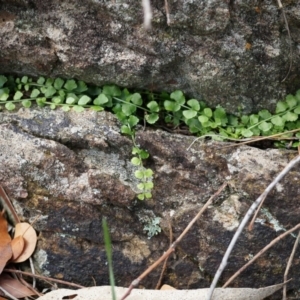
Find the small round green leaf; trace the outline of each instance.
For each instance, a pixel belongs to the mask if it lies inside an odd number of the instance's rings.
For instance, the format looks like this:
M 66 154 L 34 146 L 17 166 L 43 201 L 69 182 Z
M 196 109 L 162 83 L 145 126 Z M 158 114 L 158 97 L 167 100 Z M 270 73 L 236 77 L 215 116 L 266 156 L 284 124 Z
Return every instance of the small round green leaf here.
M 258 127 L 261 131 L 266 132 L 270 130 L 273 126 L 272 124 L 265 121 L 261 122 L 258 126 Z
M 277 126 L 284 126 L 285 121 L 281 118 L 283 117 L 281 117 L 277 115 L 278 116 L 273 117 L 271 120 L 272 124 L 276 125 Z
M 38 78 L 37 82 L 39 85 L 43 85 L 45 81 L 45 78 L 43 77 L 39 77 L 39 80 Z
M 183 115 L 186 119 L 190 119 L 194 118 L 197 114 L 197 111 L 191 110 L 185 110 L 181 113 L 183 113 Z
M 36 98 L 40 93 L 41 92 L 37 89 L 33 89 L 31 93 L 30 98 Z
M 144 200 L 145 198 L 145 194 L 143 193 L 139 194 L 137 196 L 139 200 Z
M 77 84 L 76 84 L 75 80 L 71 79 L 72 80 L 67 80 L 64 86 L 64 88 L 68 91 L 72 91 L 76 89 L 77 88 Z
M 77 95 L 76 95 L 73 93 L 69 93 L 68 95 L 67 93 L 66 103 L 69 104 L 74 104 L 78 102 L 78 98 Z
M 294 109 L 294 113 L 298 114 L 299 116 L 300 114 L 300 105 L 298 106 Z
M 211 109 L 209 108 L 205 108 L 203 111 L 203 112 L 208 118 L 212 117 L 213 114 Z
M 21 82 L 24 84 L 26 84 L 28 81 L 28 76 L 24 76 L 21 78 Z
M 131 159 L 131 163 L 134 165 L 139 166 L 141 163 L 140 159 L 138 157 L 134 157 Z
M 94 105 L 101 105 L 107 103 L 109 100 L 105 94 L 101 93 L 93 102 Z
M 114 85 L 107 85 L 103 87 L 103 92 L 105 95 L 109 95 L 113 97 L 116 97 L 121 96 L 122 92 L 121 92 L 120 88 Z
M 16 100 L 20 100 L 22 98 L 23 94 L 22 92 L 18 91 L 17 91 L 14 96 L 13 99 Z
M 125 115 L 129 116 L 133 114 L 136 110 L 136 106 L 132 104 L 128 103 L 124 103 L 126 104 L 122 104 L 122 111 Z
M 75 106 L 74 105 L 72 109 L 77 112 L 82 112 L 86 109 L 82 106 L 76 105 Z
M 171 111 L 176 112 L 180 110 L 181 106 L 181 105 L 173 101 L 165 100 L 164 102 L 164 106 L 167 111 Z
M 193 110 L 198 111 L 200 110 L 200 106 L 199 101 L 198 101 L 195 99 L 191 99 L 187 101 L 187 103 Z
M 244 128 L 241 132 L 242 135 L 247 138 L 248 137 L 249 137 L 253 136 L 253 132 L 251 130 L 247 129 Z
M 67 111 L 66 112 L 70 110 L 70 106 L 66 105 L 63 105 L 62 108 L 63 111 Z
M 51 97 L 56 93 L 56 89 L 54 87 L 50 86 L 43 88 L 41 88 L 41 90 L 44 94 L 46 98 L 50 98 Z
M 146 150 L 140 149 L 139 152 L 140 157 L 143 159 L 147 159 L 149 156 L 149 154 Z
M 170 96 L 170 98 L 175 100 L 179 105 L 183 105 L 185 102 L 185 98 L 182 92 L 183 91 L 177 90 L 173 92 L 172 92 Z
M 5 108 L 10 111 L 15 109 L 15 104 L 11 102 L 7 102 L 5 105 Z
M 139 106 L 142 105 L 143 101 L 140 94 L 138 93 L 134 93 L 131 98 L 131 102 L 134 103 L 134 104 Z
M 81 96 L 78 102 L 78 105 L 87 105 L 91 100 L 91 98 L 85 95 Z
M 147 105 L 147 106 L 150 110 L 152 112 L 159 112 L 159 107 L 157 102 L 155 101 L 150 101 Z
M 138 171 L 134 171 L 136 172 L 134 173 L 136 178 L 138 179 L 142 179 L 144 176 L 144 172 L 140 170 L 136 170 Z
M 297 100 L 294 96 L 289 94 L 288 96 L 287 94 L 285 101 L 286 99 L 286 102 L 290 109 L 291 108 L 292 108 L 296 106 L 297 104 Z
M 259 115 L 263 120 L 268 119 L 272 116 L 270 112 L 268 110 L 264 109 L 260 111 L 259 111 L 258 115 L 259 113 Z
M 153 171 L 150 169 L 146 169 L 144 172 L 144 176 L 148 178 L 152 176 L 153 175 Z
M 146 199 L 148 199 L 152 198 L 152 194 L 149 192 L 145 192 L 144 195 Z M 159 229 L 160 229 L 160 228 L 159 227 Z
M 103 107 L 99 106 L 91 106 L 90 109 L 91 109 L 98 112 L 101 111 L 105 110 L 104 109 Z
M 144 189 L 150 190 L 153 189 L 154 185 L 153 182 L 149 181 L 149 182 L 144 183 Z
M 64 83 L 64 80 L 60 78 L 56 78 L 54 82 L 54 87 L 56 90 L 60 90 L 62 87 Z
M 298 119 L 298 115 L 292 112 L 289 111 L 287 112 L 281 117 L 285 120 L 291 122 L 296 121 Z
M 2 75 L 0 75 L 0 88 L 4 86 L 3 85 L 7 82 L 7 77 L 6 77 Z
M 280 101 L 279 101 L 276 106 L 276 114 L 281 113 L 279 112 L 283 112 L 288 109 L 288 107 L 287 103 Z
M 155 124 L 158 119 L 159 119 L 159 115 L 157 113 L 153 113 L 151 114 L 147 114 L 145 117 L 146 121 L 150 124 Z
M 39 97 L 41 98 L 37 98 L 36 101 L 37 105 L 40 107 L 41 107 L 45 106 L 46 98 L 44 97 Z
M 31 101 L 28 100 L 24 100 L 21 102 L 24 107 L 27 108 L 31 107 L 31 103 L 32 105 Z
M 198 117 L 198 119 L 202 124 L 208 122 L 208 120 L 209 120 L 207 116 L 202 115 Z
M 82 81 L 78 81 L 77 84 L 76 92 L 78 93 L 82 93 L 88 90 L 86 83 Z
M 129 126 L 132 127 L 136 126 L 138 124 L 139 120 L 136 116 L 131 115 L 130 117 L 129 115 L 128 122 Z
M 133 133 L 131 129 L 126 125 L 122 125 L 124 126 L 121 126 L 121 133 L 129 135 L 132 135 Z
M 144 183 L 140 183 L 136 186 L 139 188 L 137 189 L 144 190 L 145 184 Z
M 9 89 L 7 88 L 1 88 L 0 91 L 0 100 L 2 101 L 6 101 L 9 97 Z
M 257 124 L 259 122 L 259 118 L 258 115 L 252 114 L 254 115 L 250 115 L 250 124 L 253 125 Z

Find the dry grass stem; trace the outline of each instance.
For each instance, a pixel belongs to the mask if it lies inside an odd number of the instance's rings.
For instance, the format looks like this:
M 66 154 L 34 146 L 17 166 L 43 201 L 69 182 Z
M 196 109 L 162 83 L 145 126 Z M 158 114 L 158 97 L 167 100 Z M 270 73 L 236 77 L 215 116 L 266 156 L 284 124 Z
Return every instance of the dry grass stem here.
M 285 232 L 273 240 L 266 246 L 262 249 L 248 262 L 241 268 L 232 276 L 231 276 L 223 286 L 223 288 L 225 288 L 240 274 L 251 264 L 259 257 L 270 248 L 282 239 L 291 233 L 299 228 L 300 228 L 300 224 L 299 222 L 296 226 L 289 230 Z
M 80 289 L 85 287 L 77 284 L 72 283 L 62 280 L 51 278 L 40 275 L 33 274 L 31 273 L 18 270 L 11 269 L 7 268 L 6 268 L 2 271 L 9 272 L 19 274 L 21 274 L 37 278 L 42 280 L 55 282 L 58 283 L 74 287 L 78 288 Z
M 160 288 L 162 284 L 162 280 L 167 266 L 167 263 L 169 256 L 165 259 L 159 279 L 155 288 L 155 289 L 159 289 Z M 168 217 L 169 236 L 169 243 L 170 247 L 171 247 L 173 240 L 172 224 L 171 223 L 170 217 Z
M 144 13 L 144 25 L 145 29 L 149 29 L 151 28 L 152 12 L 151 6 L 150 4 L 150 0 L 142 0 L 142 4 Z
M 261 207 L 263 204 L 266 197 L 264 197 L 261 201 L 258 207 L 255 212 L 253 217 L 248 227 L 248 230 L 251 231 L 252 231 L 254 224 L 256 218 L 261 208 Z
M 247 223 L 251 217 L 251 216 L 256 209 L 263 200 L 279 181 L 300 161 L 300 155 L 298 155 L 293 159 L 288 164 L 277 176 L 251 206 L 247 212 L 239 226 L 228 247 L 224 255 L 221 263 L 216 273 L 207 296 L 207 300 L 211 300 L 214 290 L 222 273 L 225 268 L 227 264 L 228 259 L 238 239 Z
M 288 33 L 289 41 L 290 52 L 289 54 L 290 58 L 289 63 L 289 69 L 286 75 L 282 81 L 280 82 L 284 82 L 286 80 L 290 73 L 292 66 L 293 60 L 292 45 L 292 41 L 290 32 L 288 23 L 285 12 L 283 6 L 281 2 L 281 0 L 277 0 L 278 6 L 282 13 L 284 20 L 286 29 Z
M 299 243 L 300 237 L 300 230 L 299 232 L 295 242 L 290 256 L 288 261 L 284 275 L 284 281 L 287 281 L 287 276 L 295 254 L 297 248 Z M 283 300 L 286 300 L 286 285 L 284 285 L 283 290 Z
M 168 0 L 165 0 L 165 8 L 167 20 L 167 24 L 170 26 L 171 23 L 169 9 Z
M 0 290 L 3 292 L 5 296 L 11 298 L 13 300 L 19 300 L 16 298 L 8 292 L 3 288 L 0 286 Z

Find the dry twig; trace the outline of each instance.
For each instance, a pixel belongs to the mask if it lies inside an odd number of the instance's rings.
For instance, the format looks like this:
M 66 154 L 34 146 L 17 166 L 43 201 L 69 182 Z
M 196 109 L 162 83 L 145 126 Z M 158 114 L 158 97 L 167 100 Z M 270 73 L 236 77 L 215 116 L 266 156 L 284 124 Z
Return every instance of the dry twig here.
M 85 287 L 77 284 L 72 283 L 62 280 L 51 278 L 40 275 L 33 274 L 31 273 L 18 270 L 11 269 L 7 268 L 6 268 L 2 271 L 9 272 L 19 274 L 21 274 L 37 278 L 42 280 L 55 282 L 58 283 L 74 287 L 81 289 L 79 288 L 83 288 Z
M 284 275 L 284 281 L 288 280 L 287 279 L 287 276 L 293 259 L 298 245 L 299 244 L 300 236 L 300 230 L 299 232 L 295 242 L 290 256 L 288 261 L 286 269 Z M 283 300 L 286 300 L 286 285 L 284 285 L 283 290 Z
M 300 155 L 297 155 L 293 160 L 289 162 L 289 163 L 277 176 L 251 206 L 240 224 L 225 253 L 223 257 L 222 261 L 216 273 L 213 281 L 210 288 L 207 298 L 209 300 L 212 298 L 213 292 L 221 275 L 227 264 L 228 259 L 235 245 L 245 226 L 249 220 L 251 216 L 255 210 L 266 196 L 281 179 L 300 161 Z
M 150 0 L 142 0 L 142 4 L 144 13 L 144 26 L 146 29 L 150 29 L 151 28 L 152 12 L 151 6 L 150 4 Z
M 161 287 L 163 276 L 167 266 L 167 263 L 169 256 L 165 259 L 159 279 L 155 288 L 155 289 L 159 289 Z M 169 234 L 169 243 L 170 247 L 172 246 L 173 238 L 172 226 L 171 221 L 169 215 L 168 218 Z
M 299 228 L 300 228 L 300 224 L 299 222 L 296 226 L 289 230 L 285 232 L 273 240 L 266 246 L 256 254 L 253 258 L 237 271 L 234 275 L 230 277 L 227 281 L 222 287 L 225 288 L 240 274 L 251 264 L 259 257 L 270 248 L 279 241 L 291 233 Z
M 292 52 L 292 41 L 290 32 L 288 23 L 285 12 L 282 5 L 281 0 L 277 0 L 279 9 L 282 11 L 283 19 L 284 17 L 285 24 L 288 34 L 289 39 L 290 53 L 290 59 L 289 68 L 288 72 L 284 78 L 281 82 L 284 82 L 286 80 L 290 73 L 292 66 L 293 61 Z
M 176 246 L 190 229 L 197 220 L 203 213 L 206 209 L 212 202 L 222 191 L 227 185 L 227 183 L 224 183 L 218 190 L 215 194 L 211 196 L 204 206 L 201 209 L 195 217 L 194 217 L 181 234 L 174 242 L 164 254 L 154 263 L 137 278 L 133 281 L 121 299 L 122 300 L 126 299 L 130 294 L 133 288 L 137 286 L 140 282 L 143 279 L 154 269 L 171 254 L 174 250 Z

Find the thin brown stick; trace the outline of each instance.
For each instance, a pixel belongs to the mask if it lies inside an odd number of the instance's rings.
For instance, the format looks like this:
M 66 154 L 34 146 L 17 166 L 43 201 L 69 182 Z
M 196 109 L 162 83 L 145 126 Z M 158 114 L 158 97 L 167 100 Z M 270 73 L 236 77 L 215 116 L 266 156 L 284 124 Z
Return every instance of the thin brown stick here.
M 266 246 L 261 250 L 247 263 L 242 267 L 231 277 L 230 277 L 222 287 L 225 288 L 240 274 L 251 264 L 259 257 L 270 248 L 279 241 L 286 236 L 299 228 L 300 228 L 300 224 L 299 222 L 296 226 L 289 230 L 285 232 L 273 240 Z
M 169 256 L 165 259 L 160 276 L 156 286 L 155 289 L 159 289 L 161 287 L 162 281 L 167 265 L 167 263 Z M 173 240 L 172 223 L 171 225 L 170 217 L 168 217 L 169 236 L 169 247 L 171 247 Z
M 9 218 L 13 225 L 15 225 L 18 223 L 20 223 L 20 220 L 10 200 L 2 186 L 0 184 L 0 202 L 5 210 Z
M 269 193 L 280 180 L 298 163 L 300 162 L 300 155 L 298 155 L 289 162 L 286 166 L 275 178 L 268 186 L 265 190 L 255 201 L 250 207 L 241 222 L 230 243 L 222 259 L 222 261 L 216 273 L 212 282 L 206 299 L 211 300 L 213 295 L 214 290 L 222 273 L 226 266 L 230 255 L 238 239 L 253 213 L 256 210 L 260 203 Z
M 170 14 L 169 9 L 168 0 L 165 0 L 165 8 L 167 20 L 167 23 L 170 27 L 171 22 L 170 18 Z
M 174 251 L 176 246 L 182 239 L 189 230 L 197 220 L 203 213 L 207 208 L 213 201 L 223 190 L 227 185 L 226 181 L 218 190 L 215 194 L 211 196 L 204 206 L 201 209 L 195 217 L 194 217 L 181 234 L 174 242 L 166 252 L 154 263 L 145 270 L 139 277 L 132 281 L 126 292 L 121 299 L 122 300 L 126 299 L 130 294 L 133 288 L 139 284 L 142 279 L 143 279 L 154 269 L 163 261 Z
M 6 268 L 2 271 L 9 272 L 19 274 L 21 274 L 37 278 L 42 280 L 55 282 L 58 283 L 62 284 L 67 285 L 78 288 L 84 288 L 86 287 L 76 284 L 72 283 L 62 280 L 51 278 L 40 275 L 33 274 L 31 273 L 18 270 L 11 269 L 7 268 Z
M 290 51 L 290 59 L 289 68 L 288 72 L 285 77 L 281 82 L 284 82 L 286 80 L 290 73 L 292 67 L 293 59 L 292 45 L 292 41 L 290 32 L 288 23 L 285 12 L 283 6 L 281 2 L 281 0 L 277 0 L 279 9 L 281 10 L 284 20 L 287 32 L 288 32 Z
M 269 139 L 273 139 L 273 138 L 281 136 L 285 134 L 299 132 L 300 130 L 300 128 L 296 129 L 280 133 L 269 136 L 265 136 L 252 139 L 250 138 L 249 140 L 240 142 L 237 144 L 230 145 L 222 147 L 222 149 L 227 148 L 243 145 L 255 142 Z M 238 139 L 237 140 L 238 142 Z
M 19 300 L 16 298 L 8 292 L 2 287 L 0 285 L 0 289 L 4 294 L 5 296 L 11 298 L 13 300 Z
M 265 195 L 265 196 L 261 201 L 258 207 L 255 212 L 253 217 L 248 227 L 248 230 L 251 231 L 252 231 L 254 224 L 256 218 L 265 200 L 267 195 Z
M 295 242 L 290 256 L 288 261 L 286 269 L 284 275 L 284 281 L 288 280 L 287 279 L 287 276 L 295 254 L 297 247 L 299 243 L 300 237 L 300 230 L 299 232 Z M 286 285 L 284 285 L 283 290 L 283 300 L 286 300 Z

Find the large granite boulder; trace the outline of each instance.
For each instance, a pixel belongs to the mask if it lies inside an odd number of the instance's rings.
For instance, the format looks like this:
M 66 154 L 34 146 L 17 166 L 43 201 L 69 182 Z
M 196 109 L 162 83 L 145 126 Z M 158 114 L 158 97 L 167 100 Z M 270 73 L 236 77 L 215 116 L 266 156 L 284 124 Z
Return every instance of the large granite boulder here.
M 123 86 L 156 91 L 181 89 L 191 97 L 207 101 L 211 107 L 220 104 L 229 112 L 250 112 L 265 108 L 273 110 L 277 101 L 281 99 L 288 93 L 294 93 L 300 86 L 299 66 L 300 62 L 300 4 L 298 0 L 293 0 L 283 3 L 291 33 L 291 44 L 283 18 L 276 1 L 222 0 L 177 0 L 168 0 L 170 15 L 170 24 L 167 23 L 164 1 L 158 0 L 151 1 L 153 11 L 152 30 L 146 31 L 143 27 L 143 12 L 140 0 L 82 1 L 77 0 L 67 1 L 51 0 L 47 1 L 33 0 L 0 1 L 0 56 L 1 72 L 38 76 L 61 76 L 67 78 L 73 77 L 99 85 L 112 83 Z M 290 61 L 290 43 L 292 51 L 292 69 L 286 81 L 282 81 L 288 72 Z
M 120 125 L 113 115 L 107 112 L 98 113 L 87 111 L 80 114 L 59 110 L 22 108 L 16 112 L 4 112 L 0 114 L 0 184 L 4 187 L 22 219 L 31 221 L 40 216 L 34 226 L 40 234 L 34 258 L 37 269 L 43 274 L 88 286 L 109 284 L 101 223 L 103 217 L 107 218 L 112 237 L 114 269 L 117 285 L 126 286 L 161 255 L 169 246 L 169 223 L 175 239 L 212 194 L 227 180 L 228 186 L 195 225 L 169 259 L 163 282 L 178 288 L 195 288 L 208 287 L 227 247 L 241 219 L 251 204 L 282 169 L 298 152 L 290 150 L 260 149 L 247 146 L 225 147 L 231 144 L 201 140 L 187 150 L 195 137 L 167 133 L 160 130 L 139 130 L 136 138 L 141 147 L 149 151 L 150 157 L 145 164 L 154 170 L 154 181 L 153 199 L 144 201 L 137 200 L 136 179 L 134 175 L 135 167 L 130 163 L 132 143 L 130 139 L 120 134 Z M 270 194 L 251 232 L 246 230 L 238 242 L 220 282 L 224 283 L 233 273 L 275 237 L 298 223 L 300 213 L 299 166 L 291 171 Z M 291 234 L 283 241 L 278 243 L 243 273 L 232 283 L 232 287 L 259 287 L 282 282 L 283 275 L 295 238 Z M 299 286 L 299 259 L 295 259 L 289 275 L 293 280 L 287 287 L 295 296 Z M 161 232 L 149 239 L 144 229 L 156 217 L 160 218 Z M 143 287 L 154 288 L 160 273 L 158 268 L 141 283 Z M 271 299 L 281 299 L 279 293 Z

